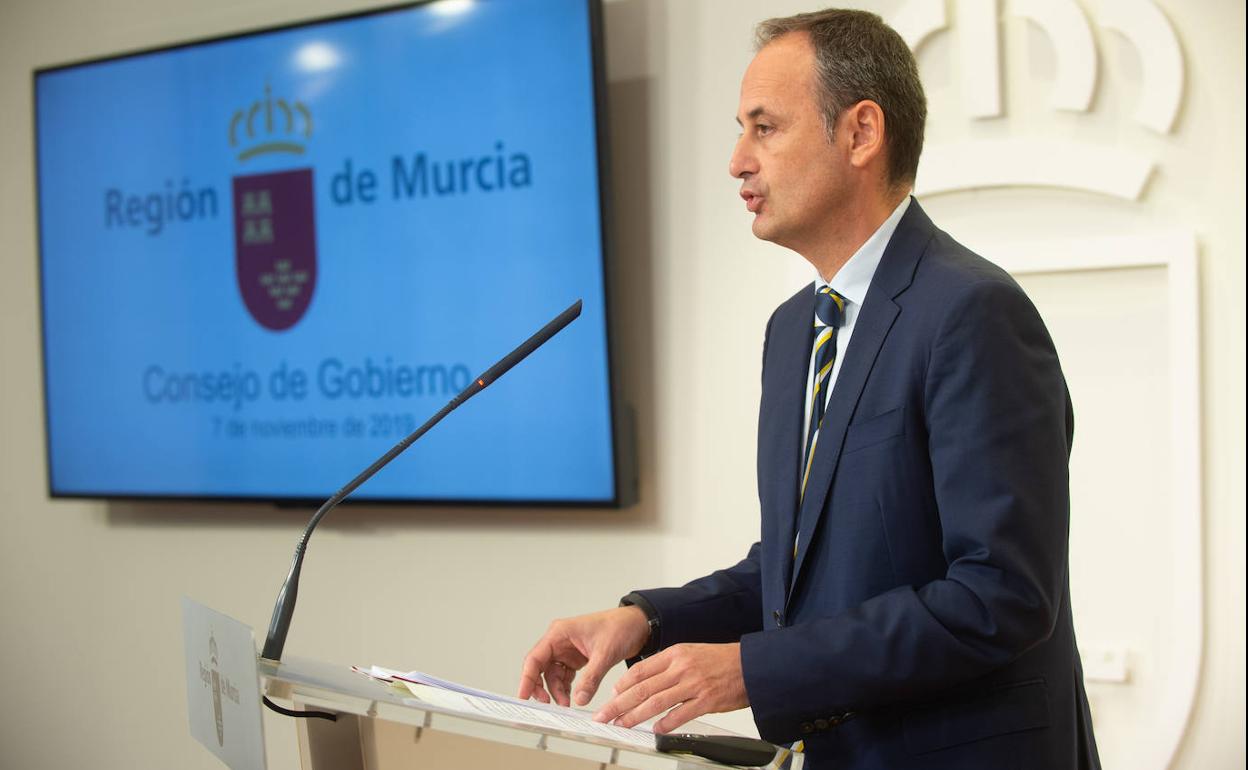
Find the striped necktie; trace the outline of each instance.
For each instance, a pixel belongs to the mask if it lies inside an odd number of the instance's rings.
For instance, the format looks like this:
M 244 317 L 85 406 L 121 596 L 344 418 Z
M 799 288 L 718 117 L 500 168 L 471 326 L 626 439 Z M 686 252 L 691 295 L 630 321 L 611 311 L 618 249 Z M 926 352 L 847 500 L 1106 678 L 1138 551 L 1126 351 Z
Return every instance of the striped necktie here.
M 824 286 L 816 294 L 814 327 L 815 329 L 813 379 L 811 402 L 801 481 L 801 499 L 803 499 L 825 410 L 832 371 L 836 356 L 836 330 L 844 321 L 845 300 L 829 286 Z

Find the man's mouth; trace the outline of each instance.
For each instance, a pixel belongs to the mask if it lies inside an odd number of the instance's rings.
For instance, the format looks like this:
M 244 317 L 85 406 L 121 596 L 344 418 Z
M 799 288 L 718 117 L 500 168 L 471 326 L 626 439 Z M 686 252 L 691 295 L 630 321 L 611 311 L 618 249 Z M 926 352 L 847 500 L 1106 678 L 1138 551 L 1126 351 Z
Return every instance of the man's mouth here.
M 743 190 L 740 194 L 745 201 L 747 209 L 752 213 L 758 213 L 761 207 L 763 201 L 763 197 L 752 192 Z

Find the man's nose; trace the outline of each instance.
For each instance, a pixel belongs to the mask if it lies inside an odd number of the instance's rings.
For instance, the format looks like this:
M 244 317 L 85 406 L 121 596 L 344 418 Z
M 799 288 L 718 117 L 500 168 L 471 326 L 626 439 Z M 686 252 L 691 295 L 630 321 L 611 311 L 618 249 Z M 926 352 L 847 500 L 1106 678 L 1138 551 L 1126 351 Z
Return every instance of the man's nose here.
M 738 138 L 731 155 L 728 169 L 731 176 L 735 178 L 743 178 L 757 170 L 753 155 L 748 144 L 747 138 L 744 134 Z

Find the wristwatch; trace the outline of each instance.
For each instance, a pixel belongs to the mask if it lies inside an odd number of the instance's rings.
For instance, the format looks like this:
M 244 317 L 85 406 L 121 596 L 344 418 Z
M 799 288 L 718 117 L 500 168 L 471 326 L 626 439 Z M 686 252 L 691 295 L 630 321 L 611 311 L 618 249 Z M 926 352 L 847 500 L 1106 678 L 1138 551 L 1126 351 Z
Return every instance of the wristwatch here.
M 635 606 L 642 610 L 645 615 L 649 629 L 648 639 L 636 656 L 625 661 L 626 665 L 630 667 L 641 660 L 658 652 L 660 643 L 660 622 L 658 612 L 649 600 L 639 593 L 631 592 L 620 600 L 619 606 Z

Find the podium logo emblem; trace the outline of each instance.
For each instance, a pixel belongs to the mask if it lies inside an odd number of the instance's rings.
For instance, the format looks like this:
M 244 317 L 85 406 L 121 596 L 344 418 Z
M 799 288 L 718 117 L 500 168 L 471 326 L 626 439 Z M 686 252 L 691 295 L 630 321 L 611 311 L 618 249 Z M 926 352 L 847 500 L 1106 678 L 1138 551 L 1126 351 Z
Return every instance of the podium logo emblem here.
M 210 674 L 212 686 L 215 723 L 218 744 L 224 747 L 224 723 L 222 705 L 222 692 L 218 658 L 218 647 L 214 636 L 209 637 L 209 657 L 211 665 Z
M 271 331 L 283 331 L 297 324 L 309 308 L 316 284 L 317 267 L 313 178 L 311 167 L 233 177 L 233 186 L 236 274 L 242 301 L 255 321 Z M 228 135 L 240 162 L 265 154 L 304 154 L 304 141 L 312 136 L 311 114 L 304 104 L 273 98 L 267 85 L 264 99 L 234 113 Z

